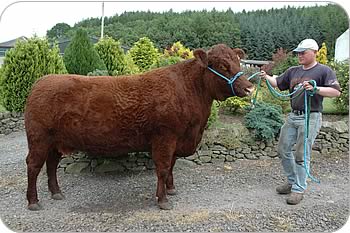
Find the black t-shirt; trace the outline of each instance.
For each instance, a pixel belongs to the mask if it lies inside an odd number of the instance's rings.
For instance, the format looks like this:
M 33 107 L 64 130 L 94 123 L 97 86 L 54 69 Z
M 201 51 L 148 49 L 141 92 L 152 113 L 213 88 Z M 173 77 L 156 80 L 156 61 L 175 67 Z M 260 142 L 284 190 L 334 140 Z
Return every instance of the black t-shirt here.
M 317 63 L 314 67 L 304 70 L 302 65 L 289 68 L 286 72 L 281 75 L 276 79 L 278 88 L 283 91 L 288 89 L 291 94 L 297 86 L 305 81 L 315 80 L 318 87 L 331 87 L 336 89 L 340 91 L 339 83 L 337 80 L 335 72 L 328 66 Z M 322 112 L 323 108 L 322 104 L 323 100 L 323 96 L 316 94 L 311 98 L 311 111 L 316 112 Z M 304 94 L 302 94 L 297 97 L 291 100 L 291 106 L 293 110 L 304 110 Z M 296 94 L 292 95 L 295 96 Z

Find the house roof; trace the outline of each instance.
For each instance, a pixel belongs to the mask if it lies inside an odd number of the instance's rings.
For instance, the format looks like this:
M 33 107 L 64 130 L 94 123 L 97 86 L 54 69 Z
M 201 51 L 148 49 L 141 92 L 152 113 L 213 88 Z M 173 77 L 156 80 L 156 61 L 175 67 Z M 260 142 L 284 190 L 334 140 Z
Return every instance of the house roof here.
M 17 40 L 24 41 L 22 40 L 27 40 L 28 38 L 24 36 L 20 36 L 22 37 L 19 37 L 15 39 L 8 41 L 2 42 L 0 43 L 0 47 L 7 48 L 13 48 Z

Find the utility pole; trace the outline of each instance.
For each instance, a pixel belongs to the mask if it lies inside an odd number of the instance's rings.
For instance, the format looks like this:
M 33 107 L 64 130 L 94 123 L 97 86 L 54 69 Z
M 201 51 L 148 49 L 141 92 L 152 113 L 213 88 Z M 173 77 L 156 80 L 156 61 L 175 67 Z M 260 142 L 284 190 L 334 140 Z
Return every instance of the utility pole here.
M 101 39 L 103 39 L 104 29 L 104 2 L 102 2 L 102 12 L 101 27 Z

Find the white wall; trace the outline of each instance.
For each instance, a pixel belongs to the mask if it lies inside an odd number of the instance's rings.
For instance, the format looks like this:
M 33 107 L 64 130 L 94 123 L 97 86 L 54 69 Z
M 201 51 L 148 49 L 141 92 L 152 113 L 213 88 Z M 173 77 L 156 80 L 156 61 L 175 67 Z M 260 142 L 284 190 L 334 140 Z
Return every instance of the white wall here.
M 335 46 L 335 60 L 339 61 L 343 61 L 347 59 L 349 59 L 349 29 L 347 29 L 342 35 L 337 38 Z

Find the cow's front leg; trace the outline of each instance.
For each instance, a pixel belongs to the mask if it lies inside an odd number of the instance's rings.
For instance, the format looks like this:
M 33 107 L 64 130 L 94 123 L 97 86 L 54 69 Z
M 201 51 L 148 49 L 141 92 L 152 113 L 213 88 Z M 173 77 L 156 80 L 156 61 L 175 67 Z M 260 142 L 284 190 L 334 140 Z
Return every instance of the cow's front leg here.
M 152 157 L 154 161 L 156 168 L 157 178 L 158 178 L 156 195 L 158 198 L 158 204 L 160 209 L 171 210 L 173 207 L 171 203 L 167 198 L 166 193 L 166 183 L 171 169 L 172 161 L 176 147 L 176 137 L 172 135 L 163 134 L 153 140 L 152 145 Z

